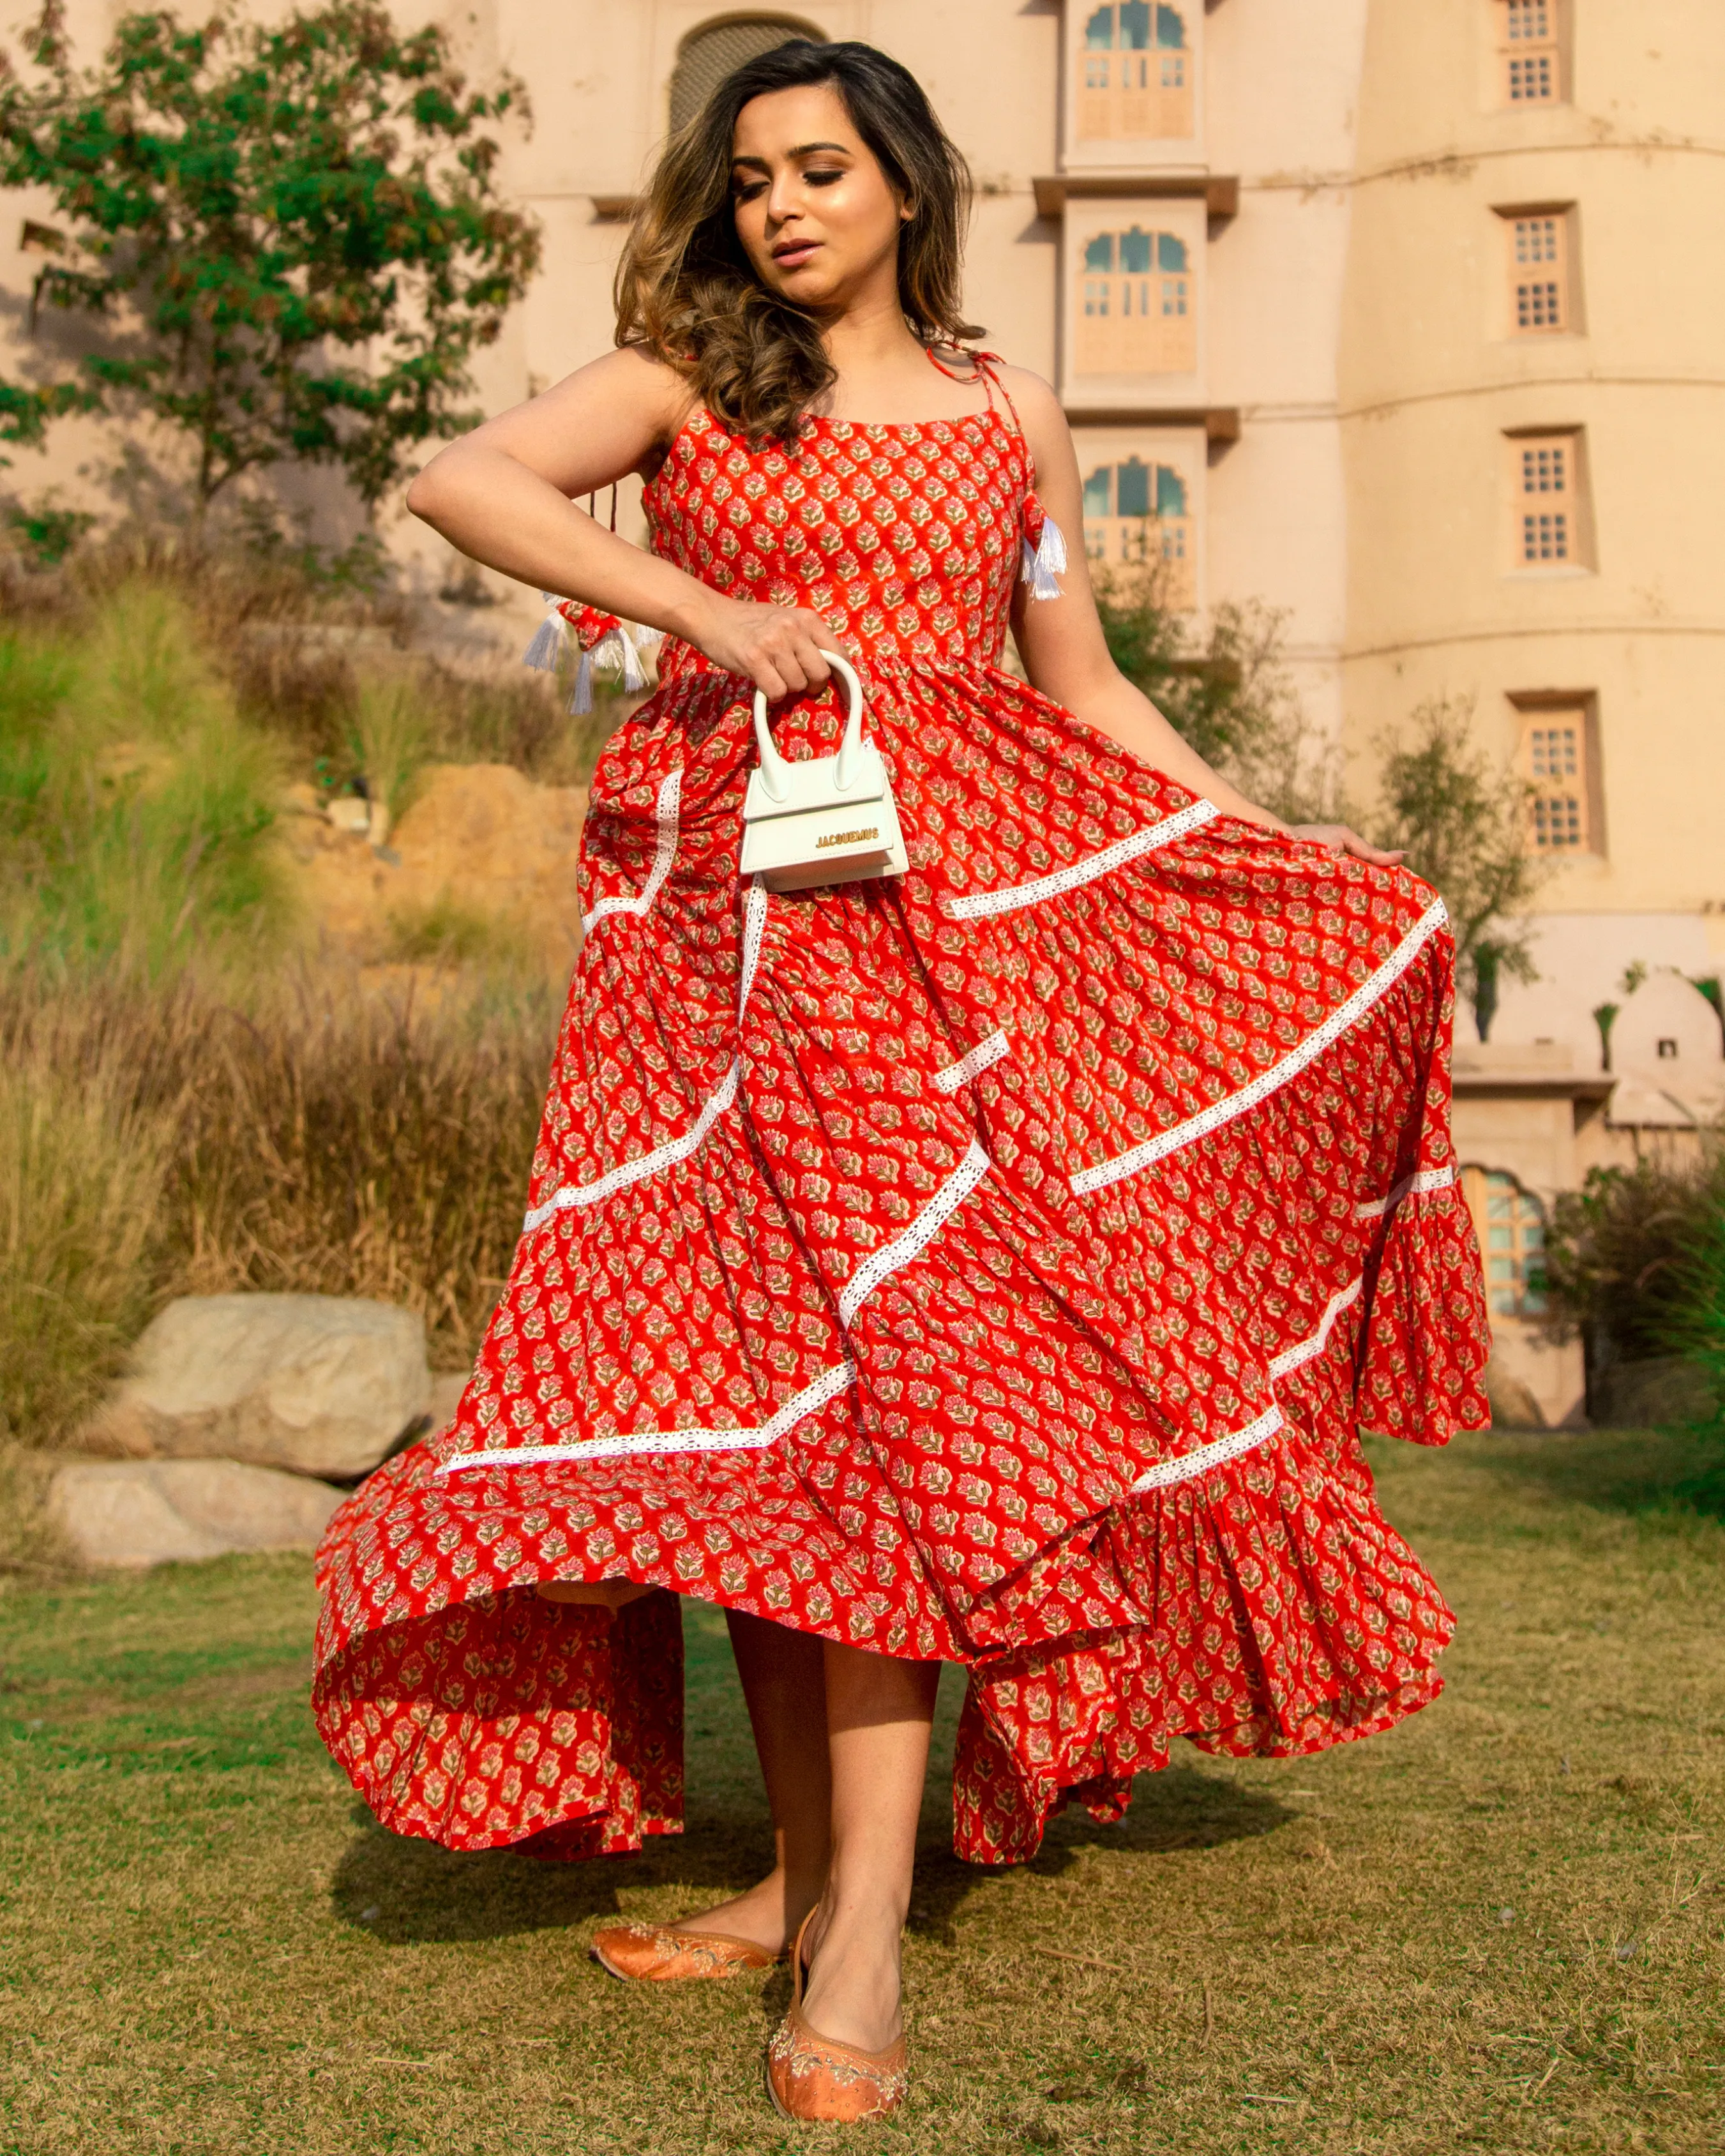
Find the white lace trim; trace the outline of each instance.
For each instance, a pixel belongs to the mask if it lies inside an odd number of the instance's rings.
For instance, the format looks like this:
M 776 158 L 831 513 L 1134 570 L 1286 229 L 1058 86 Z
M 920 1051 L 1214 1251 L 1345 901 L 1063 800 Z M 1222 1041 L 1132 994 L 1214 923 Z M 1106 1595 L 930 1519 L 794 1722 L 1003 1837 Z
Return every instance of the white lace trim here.
M 826 1372 L 797 1394 L 764 1424 L 756 1428 L 711 1430 L 687 1430 L 607 1437 L 567 1445 L 518 1447 L 456 1455 L 439 1466 L 439 1475 L 446 1476 L 476 1466 L 515 1466 L 555 1461 L 568 1462 L 652 1453 L 708 1452 L 761 1449 L 772 1445 L 857 1380 L 856 1367 L 848 1360 Z
M 1445 1168 L 1420 1171 L 1403 1178 L 1384 1198 L 1355 1206 L 1354 1217 L 1360 1220 L 1379 1219 L 1395 1209 L 1408 1195 L 1429 1193 L 1449 1187 L 1455 1182 L 1457 1172 L 1453 1164 Z
M 723 1081 L 703 1107 L 692 1127 L 682 1137 L 619 1166 L 589 1185 L 562 1186 L 541 1204 L 530 1209 L 524 1219 L 523 1234 L 531 1234 L 554 1214 L 567 1209 L 589 1206 L 637 1182 L 656 1174 L 694 1154 L 718 1119 L 736 1100 L 742 1074 L 741 1058 L 734 1059 Z
M 1280 1408 L 1273 1405 L 1247 1427 L 1189 1453 L 1157 1465 L 1139 1477 L 1130 1487 L 1133 1495 L 1153 1488 L 1168 1487 L 1203 1474 L 1263 1444 L 1282 1428 L 1285 1421 Z
M 1176 814 L 1141 830 L 1101 851 L 1032 881 L 945 901 L 943 911 L 952 919 L 968 919 L 997 915 L 1033 905 L 1076 889 L 1179 838 L 1213 819 L 1221 813 L 1213 803 L 1200 799 Z
M 1283 1378 L 1322 1354 L 1338 1317 L 1360 1297 L 1364 1284 L 1363 1274 L 1331 1296 L 1315 1333 L 1272 1358 L 1269 1368 L 1272 1378 Z
M 757 875 L 752 879 L 745 900 L 741 974 L 738 1002 L 738 1024 L 745 1014 L 758 968 L 768 911 L 768 895 L 762 877 Z
M 678 844 L 682 771 L 680 767 L 666 776 L 659 792 L 656 803 L 657 841 L 653 866 L 641 891 L 636 897 L 609 897 L 598 901 L 583 921 L 583 932 L 590 933 L 604 919 L 614 915 L 645 916 L 671 871 Z
M 973 1142 L 962 1163 L 926 1207 L 898 1237 L 865 1260 L 842 1290 L 838 1303 L 841 1322 L 849 1327 L 865 1298 L 891 1274 L 914 1259 L 977 1186 L 993 1164 L 981 1144 Z
M 1357 990 L 1286 1057 L 1240 1091 L 1115 1158 L 1083 1170 L 1068 1178 L 1074 1194 L 1083 1195 L 1113 1183 L 1161 1159 L 1252 1109 L 1304 1070 L 1368 1011 L 1413 961 L 1429 938 L 1448 918 L 1442 900 L 1435 900 L 1391 954 Z
M 937 1091 L 951 1096 L 1009 1053 L 1011 1042 L 1005 1029 L 998 1029 L 970 1050 L 957 1061 L 932 1074 L 930 1082 Z

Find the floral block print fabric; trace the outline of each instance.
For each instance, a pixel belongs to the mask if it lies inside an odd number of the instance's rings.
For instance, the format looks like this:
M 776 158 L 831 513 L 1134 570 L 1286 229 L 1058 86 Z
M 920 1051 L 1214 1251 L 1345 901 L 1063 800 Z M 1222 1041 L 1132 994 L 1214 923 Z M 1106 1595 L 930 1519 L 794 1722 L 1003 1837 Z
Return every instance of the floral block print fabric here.
M 777 896 L 738 878 L 742 803 L 753 757 L 747 685 L 669 644 L 660 689 L 609 744 L 596 775 L 582 860 L 586 936 L 560 1040 L 514 1265 L 454 1425 L 371 1476 L 336 1517 L 324 1546 L 316 1709 L 327 1742 L 386 1824 L 464 1849 L 525 1840 L 552 1855 L 618 1851 L 679 1824 L 680 1678 L 675 1595 L 689 1594 L 884 1653 L 963 1662 L 971 1676 L 954 1791 L 960 1853 L 990 1863 L 1025 1858 L 1064 1802 L 1112 1818 L 1177 1736 L 1236 1754 L 1291 1755 L 1383 1728 L 1433 1697 L 1451 1617 L 1416 1558 L 1377 1512 L 1358 1427 L 1434 1444 L 1481 1421 L 1486 1327 L 1477 1259 L 1448 1134 L 1452 942 L 1440 901 L 1425 885 L 1233 820 L 1095 733 L 1000 667 L 1016 578 L 1040 524 L 1022 436 L 993 411 L 968 423 L 878 428 L 814 422 L 797 451 L 751 450 L 697 413 L 648 492 L 657 549 L 721 590 L 819 609 L 860 662 L 911 851 L 905 876 Z M 538 1599 L 539 1583 L 624 1576 L 665 1589 L 616 1617 Z M 793 700 L 773 720 L 787 755 L 830 753 L 843 715 L 824 695 Z

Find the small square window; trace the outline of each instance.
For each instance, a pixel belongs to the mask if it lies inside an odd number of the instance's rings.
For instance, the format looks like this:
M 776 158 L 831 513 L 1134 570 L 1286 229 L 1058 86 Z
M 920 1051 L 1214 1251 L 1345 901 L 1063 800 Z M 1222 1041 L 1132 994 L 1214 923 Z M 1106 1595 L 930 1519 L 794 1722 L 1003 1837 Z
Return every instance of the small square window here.
M 1581 437 L 1578 430 L 1512 436 L 1507 439 L 1511 515 L 1510 560 L 1517 569 L 1579 569 L 1589 566 L 1582 474 Z
M 1502 102 L 1513 109 L 1563 101 L 1563 0 L 1492 0 L 1496 24 L 1499 92 Z
M 1570 216 L 1566 208 L 1502 212 L 1508 253 L 1510 333 L 1516 337 L 1567 332 L 1574 326 L 1570 272 Z
M 1590 850 L 1589 784 L 1587 708 L 1579 706 L 1529 710 L 1522 714 L 1519 767 L 1527 785 L 1527 838 L 1532 850 L 1541 855 L 1575 854 Z

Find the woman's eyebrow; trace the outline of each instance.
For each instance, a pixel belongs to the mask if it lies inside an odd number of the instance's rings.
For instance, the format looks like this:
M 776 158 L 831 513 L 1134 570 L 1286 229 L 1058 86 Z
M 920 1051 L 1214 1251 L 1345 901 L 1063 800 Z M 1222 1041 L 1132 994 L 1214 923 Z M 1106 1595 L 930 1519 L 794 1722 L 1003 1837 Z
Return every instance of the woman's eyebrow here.
M 793 147 L 783 154 L 789 159 L 800 158 L 818 151 L 831 151 L 844 155 L 855 154 L 851 146 L 832 142 L 814 142 Z M 736 155 L 732 161 L 733 167 L 742 165 L 763 171 L 770 170 L 769 162 L 758 157 Z

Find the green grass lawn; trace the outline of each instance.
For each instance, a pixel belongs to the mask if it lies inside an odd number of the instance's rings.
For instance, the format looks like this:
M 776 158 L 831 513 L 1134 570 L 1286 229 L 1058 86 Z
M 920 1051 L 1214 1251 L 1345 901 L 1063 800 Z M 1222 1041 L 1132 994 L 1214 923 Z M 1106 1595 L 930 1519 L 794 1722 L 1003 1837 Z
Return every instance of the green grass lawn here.
M 666 1918 L 734 1891 L 766 1862 L 767 1821 L 720 1620 L 690 1604 L 689 1831 L 638 1858 L 554 1867 L 505 1854 L 460 1857 L 382 1833 L 323 1756 L 305 1707 L 313 1599 L 304 1559 L 231 1560 L 0 1599 L 0 2150 L 357 2156 L 388 2151 L 690 2156 L 845 2145 L 959 2156 L 1039 2151 L 1406 2156 L 1462 2149 L 1712 2151 L 1725 2144 L 1721 1770 L 1725 1753 L 1725 1528 L 1658 1509 L 1658 1492 L 1686 1464 L 1676 1440 L 1614 1436 L 1466 1440 L 1445 1455 L 1378 1447 L 1385 1508 L 1430 1561 L 1461 1614 L 1445 1698 L 1390 1736 L 1294 1764 L 1229 1764 L 1183 1749 L 1114 1830 L 1063 1818 L 1034 1865 L 998 1875 L 959 1866 L 947 1848 L 944 1763 L 932 1778 L 907 1958 L 914 2094 L 896 2121 L 853 2133 L 785 2126 L 761 2095 L 762 2045 L 786 2000 L 786 1979 L 666 1989 L 619 1986 L 586 1958 L 593 1922 L 617 1911 Z M 943 1689 L 945 1748 L 957 1700 Z

